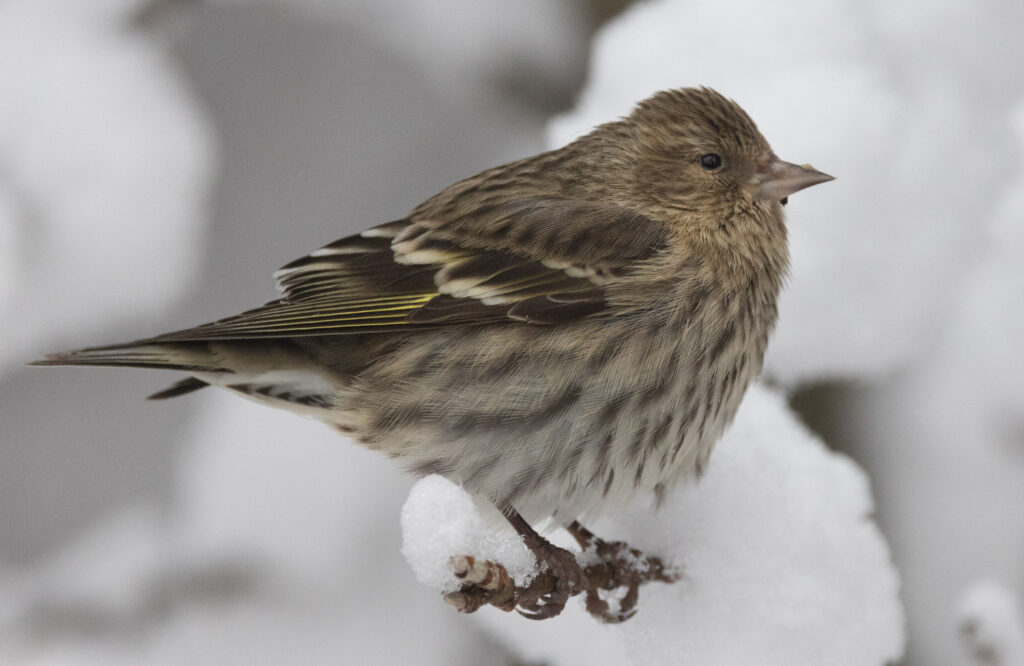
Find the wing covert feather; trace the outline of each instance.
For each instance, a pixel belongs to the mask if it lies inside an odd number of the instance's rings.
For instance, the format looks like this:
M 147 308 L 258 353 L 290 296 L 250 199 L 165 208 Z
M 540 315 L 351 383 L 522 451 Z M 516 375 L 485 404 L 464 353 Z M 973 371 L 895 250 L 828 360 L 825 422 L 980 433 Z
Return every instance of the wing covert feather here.
M 621 208 L 558 197 L 542 196 L 486 205 L 447 221 L 412 217 L 381 225 L 331 243 L 282 267 L 275 274 L 283 298 L 255 309 L 191 329 L 160 336 L 157 340 L 202 340 L 316 336 L 403 330 L 414 328 L 510 322 L 553 325 L 605 312 L 608 308 L 604 286 L 628 273 L 634 266 L 660 252 L 667 244 L 667 231 L 662 224 Z

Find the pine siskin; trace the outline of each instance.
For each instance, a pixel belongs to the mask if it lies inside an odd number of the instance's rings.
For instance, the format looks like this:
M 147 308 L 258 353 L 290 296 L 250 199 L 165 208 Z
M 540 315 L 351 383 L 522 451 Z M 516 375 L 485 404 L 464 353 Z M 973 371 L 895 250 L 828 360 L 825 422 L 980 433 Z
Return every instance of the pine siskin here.
M 640 103 L 629 117 L 605 124 L 565 147 L 491 169 L 455 184 L 419 205 L 407 217 L 331 243 L 277 271 L 282 299 L 226 319 L 140 341 L 46 356 L 36 364 L 154 367 L 185 371 L 190 376 L 151 398 L 171 398 L 212 384 L 264 403 L 315 416 L 369 447 L 385 452 L 416 475 L 441 474 L 499 506 L 537 554 L 555 564 L 554 550 L 527 523 L 550 516 L 581 534 L 576 518 L 625 502 L 643 490 L 662 496 L 678 479 L 699 474 L 752 379 L 758 375 L 789 262 L 782 204 L 799 189 L 833 179 L 825 173 L 779 160 L 747 114 L 734 102 L 707 88 L 664 91 Z

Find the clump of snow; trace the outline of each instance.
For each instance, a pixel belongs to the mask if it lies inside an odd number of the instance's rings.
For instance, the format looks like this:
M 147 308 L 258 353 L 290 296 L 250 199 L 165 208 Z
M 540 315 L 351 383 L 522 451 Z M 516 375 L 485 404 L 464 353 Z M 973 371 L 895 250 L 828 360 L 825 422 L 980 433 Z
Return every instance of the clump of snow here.
M 780 395 L 757 385 L 749 392 L 734 425 L 717 448 L 703 479 L 672 494 L 660 511 L 653 512 L 648 499 L 588 526 L 603 538 L 622 539 L 648 553 L 664 556 L 682 567 L 683 581 L 672 585 L 650 584 L 643 587 L 636 617 L 617 627 L 601 626 L 571 601 L 562 617 L 550 622 L 523 622 L 495 612 L 476 614 L 497 637 L 524 659 L 564 665 L 593 663 L 594 656 L 616 655 L 617 663 L 638 664 L 688 663 L 704 665 L 754 663 L 761 665 L 884 664 L 901 656 L 903 641 L 903 616 L 898 594 L 899 583 L 887 546 L 872 519 L 873 506 L 866 477 L 848 458 L 830 452 L 794 418 Z M 452 581 L 443 574 L 448 557 L 463 553 L 486 558 L 519 542 L 517 536 L 505 531 L 506 546 L 480 545 L 493 550 L 474 550 L 473 540 L 492 539 L 469 497 L 451 483 L 432 477 L 418 483 L 403 512 L 406 555 L 422 581 L 447 590 Z
M 973 584 L 963 598 L 960 610 L 960 637 L 966 651 L 978 666 L 1019 666 L 1024 664 L 1024 615 L 1022 611 L 1020 597 L 1004 586 L 993 581 L 983 581 Z
M 783 5 L 746 0 L 727 4 L 662 0 L 637 4 L 603 30 L 595 41 L 590 77 L 573 112 L 550 123 L 550 144 L 559 145 L 597 124 L 628 112 L 633 103 L 660 89 L 706 84 L 737 100 L 749 112 L 782 159 L 811 163 L 838 179 L 792 196 L 787 211 L 793 257 L 793 276 L 781 299 L 779 327 L 769 348 L 766 369 L 773 377 L 788 384 L 834 376 L 876 376 L 907 364 L 934 344 L 936 327 L 948 314 L 948 300 L 939 296 L 953 290 L 983 241 L 978 228 L 992 214 L 1001 172 L 1013 159 L 1013 148 L 999 131 L 991 131 L 1010 110 L 990 95 L 964 94 L 964 85 L 948 81 L 944 48 L 923 49 L 957 21 L 943 3 L 900 3 L 900 21 L 891 21 L 891 12 L 869 6 L 814 3 L 804 0 Z M 960 50 L 985 49 L 997 20 L 971 31 L 951 30 Z M 986 157 L 962 169 L 954 165 L 980 153 Z M 938 31 L 926 39 L 921 34 L 927 25 Z M 955 173 L 955 186 L 940 187 Z
M 16 291 L 7 290 L 6 308 L 18 311 L 18 327 L 6 327 L 0 361 L 22 362 L 56 344 L 81 343 L 115 321 L 163 312 L 183 292 L 196 268 L 212 163 L 212 144 L 206 122 L 188 89 L 160 46 L 128 25 L 141 0 L 109 0 L 83 3 L 78 0 L 14 0 L 0 4 L 0 141 L 0 186 L 13 202 L 14 225 L 25 237 L 18 249 L 22 259 Z M 125 280 L 124 275 L 146 275 L 146 280 Z
M 457 555 L 468 555 L 502 564 L 517 585 L 527 585 L 536 573 L 536 559 L 510 529 L 503 530 L 481 517 L 471 496 L 459 486 L 438 475 L 433 475 L 420 480 L 412 489 L 402 509 L 401 519 L 403 538 L 402 551 L 420 582 L 445 592 L 457 590 L 460 583 L 451 572 L 450 557 Z

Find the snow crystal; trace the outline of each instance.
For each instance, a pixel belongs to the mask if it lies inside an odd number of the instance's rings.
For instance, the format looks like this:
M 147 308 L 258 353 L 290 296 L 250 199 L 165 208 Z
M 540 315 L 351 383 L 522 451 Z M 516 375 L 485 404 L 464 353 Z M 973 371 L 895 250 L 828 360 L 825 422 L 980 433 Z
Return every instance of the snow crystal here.
M 526 585 L 536 573 L 536 560 L 523 543 L 510 529 L 502 530 L 480 516 L 472 497 L 458 486 L 439 476 L 433 475 L 420 480 L 413 488 L 402 510 L 403 553 L 419 580 L 425 584 L 446 592 L 458 589 L 460 583 L 452 573 L 449 561 L 454 555 L 468 555 L 502 564 L 517 585 Z

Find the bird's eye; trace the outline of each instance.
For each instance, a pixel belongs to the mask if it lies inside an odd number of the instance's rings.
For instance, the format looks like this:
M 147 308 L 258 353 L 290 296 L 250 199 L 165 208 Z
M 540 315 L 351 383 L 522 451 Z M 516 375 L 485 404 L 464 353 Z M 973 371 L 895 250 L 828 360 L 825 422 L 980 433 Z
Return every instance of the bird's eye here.
M 705 170 L 712 171 L 721 167 L 722 163 L 722 158 L 717 153 L 706 153 L 708 154 L 701 155 L 699 159 L 701 165 Z

